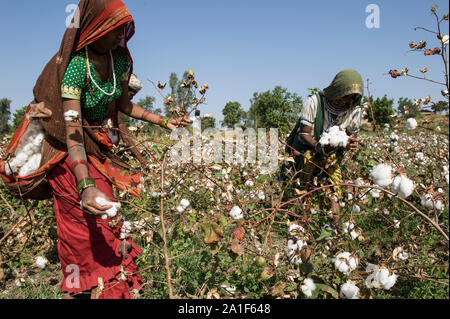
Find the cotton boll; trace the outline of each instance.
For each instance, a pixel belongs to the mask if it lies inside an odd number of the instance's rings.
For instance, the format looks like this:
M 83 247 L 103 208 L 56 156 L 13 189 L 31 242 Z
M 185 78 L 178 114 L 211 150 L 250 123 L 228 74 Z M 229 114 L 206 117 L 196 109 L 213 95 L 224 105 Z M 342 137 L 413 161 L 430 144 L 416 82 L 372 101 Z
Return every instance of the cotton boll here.
M 245 184 L 245 186 L 249 187 L 253 187 L 254 185 L 253 181 L 249 180 L 247 180 Z
M 288 259 L 290 263 L 295 265 L 302 264 L 302 261 L 300 256 L 298 252 L 298 250 L 290 250 L 288 253 Z
M 344 223 L 343 224 L 343 229 L 344 233 L 348 233 L 350 231 L 354 229 L 354 224 L 350 222 L 346 222 Z
M 45 257 L 39 256 L 38 256 L 35 261 L 37 266 L 42 269 L 45 268 L 45 267 L 48 262 L 48 261 Z
M 357 268 L 358 262 L 357 258 L 354 256 L 350 256 L 352 255 L 348 252 L 345 252 L 338 254 L 333 260 L 336 269 L 341 272 L 347 275 L 348 275 L 354 270 Z
M 297 242 L 291 239 L 289 239 L 288 242 L 288 250 L 294 250 L 294 251 L 298 250 L 298 247 Z
M 70 110 L 64 113 L 64 115 L 65 121 L 70 122 L 74 122 L 78 120 L 79 114 L 77 111 L 73 110 Z
M 389 270 L 383 267 L 378 270 L 378 271 L 375 275 L 375 280 L 379 282 L 382 287 L 386 290 L 388 290 L 392 288 L 395 284 L 398 276 L 394 274 L 390 274 Z
M 288 231 L 291 236 L 295 236 L 303 234 L 305 231 L 303 227 L 297 224 L 293 223 L 294 224 L 289 225 Z
M 421 204 L 426 208 L 430 209 L 430 210 L 434 208 L 434 203 L 432 199 L 432 195 L 430 194 L 425 194 L 421 199 Z
M 361 210 L 359 206 L 358 205 L 354 205 L 352 208 L 352 212 L 355 213 L 360 213 Z
M 395 219 L 393 220 L 394 224 L 394 227 L 398 229 L 400 226 L 400 221 L 399 221 Z
M 373 198 L 379 198 L 381 193 L 381 191 L 377 189 L 371 189 L 370 192 Z
M 408 178 L 407 177 L 402 175 L 397 175 L 393 180 L 391 186 L 391 191 L 396 194 L 397 194 L 401 197 L 406 199 L 408 197 L 413 193 L 414 185 L 413 181 L 412 181 Z
M 391 184 L 391 178 L 392 170 L 391 166 L 383 164 L 379 164 L 374 167 L 370 173 L 371 178 L 373 179 L 374 183 L 381 187 L 385 187 Z
M 189 200 L 185 199 L 182 199 L 180 203 L 180 204 L 185 210 L 190 204 Z
M 31 156 L 27 162 L 23 165 L 19 172 L 19 176 L 23 176 L 21 177 L 27 176 L 35 172 L 39 169 L 42 155 L 39 153 Z
M 234 206 L 229 213 L 231 218 L 235 220 L 243 219 L 244 217 L 241 208 L 237 206 Z
M 308 297 L 310 297 L 312 296 L 312 292 L 316 290 L 316 286 L 311 278 L 306 278 L 300 288 L 301 288 L 302 292 Z
M 261 200 L 265 200 L 265 195 L 263 191 L 262 190 L 258 192 L 258 198 Z
M 359 237 L 359 234 L 355 231 L 351 231 L 350 234 L 352 240 L 354 240 Z
M 414 130 L 417 126 L 417 121 L 413 118 L 409 118 L 406 122 L 406 128 L 409 130 Z
M 339 297 L 342 299 L 359 299 L 359 288 L 353 284 L 348 282 L 342 285 L 339 293 Z

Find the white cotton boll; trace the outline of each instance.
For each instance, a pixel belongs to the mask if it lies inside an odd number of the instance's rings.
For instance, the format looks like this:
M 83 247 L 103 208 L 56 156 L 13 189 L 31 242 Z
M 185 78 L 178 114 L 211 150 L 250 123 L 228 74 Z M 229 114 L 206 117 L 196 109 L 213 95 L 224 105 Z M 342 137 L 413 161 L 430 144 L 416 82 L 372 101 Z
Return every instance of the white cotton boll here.
M 440 211 L 444 210 L 444 206 L 445 207 L 442 202 L 443 201 L 437 200 L 435 203 L 435 208 Z
M 338 126 L 332 126 L 328 131 L 328 132 L 323 133 L 319 141 L 320 145 L 329 145 L 333 147 L 346 147 L 346 146 L 348 142 L 348 136 L 344 130 L 343 130 Z
M 449 174 L 446 174 L 445 177 L 447 183 L 449 183 Z
M 344 233 L 348 233 L 350 231 L 354 229 L 354 224 L 350 222 L 346 222 L 344 223 L 343 224 L 343 229 Z
M 413 181 L 408 178 L 407 177 L 402 175 L 397 175 L 393 180 L 391 186 L 391 190 L 394 194 L 398 194 L 401 197 L 406 199 L 408 197 L 412 194 L 414 189 L 414 185 Z
M 265 195 L 263 191 L 262 190 L 258 192 L 258 198 L 261 200 L 265 200 Z
M 297 250 L 299 251 L 305 246 L 307 246 L 307 242 L 302 240 L 297 240 L 296 244 L 297 246 Z
M 339 293 L 339 297 L 342 299 L 359 299 L 359 288 L 353 284 L 348 282 L 342 285 Z
M 182 199 L 180 203 L 180 204 L 185 210 L 190 204 L 189 200 L 185 199 Z
M 391 184 L 391 179 L 392 169 L 390 165 L 383 164 L 379 164 L 374 167 L 370 173 L 371 178 L 373 179 L 374 183 L 381 187 L 385 187 Z
M 224 284 L 223 283 L 220 287 L 224 289 L 231 294 L 235 294 L 236 290 L 236 287 L 234 286 L 228 286 Z
M 97 203 L 103 206 L 107 206 L 112 205 L 112 206 L 110 209 L 106 210 L 106 214 L 102 215 L 102 219 L 106 219 L 109 217 L 111 218 L 116 216 L 119 209 L 120 209 L 121 205 L 119 202 L 115 202 L 109 201 L 101 197 L 97 197 L 96 200 Z
M 400 221 L 399 221 L 395 219 L 393 220 L 394 224 L 394 227 L 398 229 L 400 226 Z
M 381 193 L 381 191 L 377 189 L 374 189 L 370 190 L 370 192 L 373 198 L 379 198 Z
M 184 212 L 185 209 L 180 205 L 176 207 L 176 210 L 180 213 Z
M 345 252 L 338 254 L 333 260 L 335 268 L 339 271 L 347 275 L 349 275 L 352 271 L 356 269 L 358 265 L 358 261 L 356 257 L 351 255 L 349 252 Z
M 298 247 L 297 242 L 291 239 L 289 239 L 288 242 L 288 250 L 294 250 L 294 251 L 298 250 Z
M 358 177 L 354 182 L 355 185 L 359 185 L 360 186 L 365 185 L 364 180 L 360 177 Z
M 389 137 L 391 141 L 398 141 L 399 137 L 397 134 L 393 133 L 389 136 Z
M 234 206 L 229 213 L 231 218 L 235 220 L 243 219 L 244 217 L 243 213 L 241 208 L 237 206 Z
M 305 231 L 303 227 L 297 224 L 293 223 L 294 224 L 289 225 L 288 229 L 289 233 L 291 236 L 295 236 L 299 234 L 300 233 L 304 233 Z
M 48 261 L 45 257 L 39 256 L 38 256 L 35 261 L 37 266 L 42 269 L 45 268 L 45 267 L 48 262 Z
M 435 206 L 433 201 L 432 196 L 431 194 L 425 194 L 421 199 L 421 204 L 426 208 L 431 210 L 434 209 L 434 205 Z
M 316 290 L 316 286 L 314 282 L 311 278 L 306 278 L 300 288 L 301 288 L 302 292 L 308 297 L 310 297 L 312 296 L 312 292 Z
M 353 199 L 353 194 L 349 193 L 347 195 L 347 200 L 349 201 Z
M 384 268 L 380 268 L 375 274 L 375 280 L 379 282 L 382 287 L 386 290 L 388 290 L 392 288 L 395 284 L 398 276 L 394 274 L 391 275 L 388 269 Z
M 393 252 L 394 258 L 395 260 L 395 255 L 398 259 L 403 260 L 407 260 L 409 255 L 408 254 L 403 248 L 399 246 L 400 247 L 396 247 Z
M 425 159 L 424 154 L 421 152 L 417 152 L 415 155 L 415 159 L 419 161 L 424 161 Z
M 409 130 L 414 130 L 417 126 L 417 121 L 413 118 L 409 118 L 406 122 L 406 128 Z
M 361 210 L 359 206 L 358 205 L 354 205 L 352 208 L 352 212 L 355 213 L 360 213 Z
M 245 186 L 249 187 L 253 187 L 254 185 L 253 181 L 249 180 L 247 182 L 246 180 Z
M 437 131 L 441 131 L 441 130 L 440 126 L 437 126 L 436 129 Z
M 302 264 L 302 261 L 299 255 L 298 255 L 296 250 L 290 250 L 288 253 L 288 259 L 290 263 L 295 265 Z
M 438 188 L 437 191 L 438 193 L 442 193 L 445 191 L 441 188 Z
M 70 111 L 64 112 L 64 120 L 67 122 L 74 122 L 78 120 L 79 113 L 77 111 L 71 110 Z

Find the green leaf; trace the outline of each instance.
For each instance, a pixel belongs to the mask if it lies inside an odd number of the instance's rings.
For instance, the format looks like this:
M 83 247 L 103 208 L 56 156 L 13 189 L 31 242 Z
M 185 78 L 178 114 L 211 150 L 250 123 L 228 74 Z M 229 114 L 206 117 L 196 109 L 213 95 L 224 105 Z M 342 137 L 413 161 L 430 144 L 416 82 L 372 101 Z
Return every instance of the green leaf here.
M 337 291 L 329 286 L 324 284 L 315 283 L 316 287 L 321 290 L 325 292 L 326 293 L 330 294 L 333 298 L 338 299 L 339 297 L 339 295 Z

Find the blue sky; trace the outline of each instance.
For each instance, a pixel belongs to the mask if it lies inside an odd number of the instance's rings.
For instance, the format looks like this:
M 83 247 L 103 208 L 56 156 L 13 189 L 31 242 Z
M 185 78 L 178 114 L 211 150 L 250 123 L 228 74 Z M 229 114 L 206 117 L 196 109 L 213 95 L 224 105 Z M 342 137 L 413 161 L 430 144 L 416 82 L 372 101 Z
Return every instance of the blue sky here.
M 411 73 L 418 73 L 417 68 L 429 67 L 429 78 L 444 81 L 442 60 L 437 56 L 426 57 L 420 53 L 406 53 L 410 41 L 427 40 L 433 47 L 440 45 L 435 36 L 423 31 L 414 31 L 415 25 L 434 29 L 435 21 L 429 12 L 432 4 L 437 4 L 439 14 L 448 13 L 448 1 L 374 1 L 351 0 L 339 1 L 328 0 L 310 1 L 279 0 L 179 1 L 124 0 L 135 20 L 136 32 L 129 45 L 135 64 L 133 69 L 144 84 L 144 89 L 137 95 L 136 100 L 149 95 L 155 96 L 160 107 L 163 101 L 146 78 L 167 83 L 171 71 L 180 75 L 187 69 L 193 69 L 200 84 L 207 83 L 211 86 L 207 96 L 207 104 L 200 107 L 202 113 L 212 113 L 217 120 L 222 119 L 221 109 L 230 101 L 238 101 L 247 111 L 254 92 L 262 92 L 280 85 L 306 98 L 311 87 L 325 88 L 340 70 L 350 68 L 358 70 L 364 79 L 370 78 L 372 95 L 379 96 L 386 94 L 396 100 L 400 97 L 420 98 L 430 94 L 435 101 L 441 99 L 440 86 L 423 81 L 409 78 L 391 79 L 386 73 L 392 68 L 408 67 Z M 17 0 L 2 2 L 0 29 L 2 48 L 0 52 L 0 97 L 12 100 L 12 112 L 32 101 L 32 89 L 44 66 L 57 51 L 65 29 L 66 5 L 79 3 L 75 0 Z M 380 29 L 366 28 L 366 6 L 373 3 L 380 7 Z M 448 23 L 443 32 L 448 34 Z

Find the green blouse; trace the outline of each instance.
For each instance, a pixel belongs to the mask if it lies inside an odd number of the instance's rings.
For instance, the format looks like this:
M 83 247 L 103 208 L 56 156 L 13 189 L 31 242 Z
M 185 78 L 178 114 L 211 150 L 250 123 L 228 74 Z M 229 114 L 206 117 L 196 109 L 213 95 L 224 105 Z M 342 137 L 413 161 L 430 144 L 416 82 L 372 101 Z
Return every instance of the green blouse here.
M 101 120 L 107 117 L 110 104 L 121 96 L 122 92 L 120 81 L 128 81 L 128 75 L 129 63 L 127 54 L 125 49 L 119 46 L 113 53 L 114 65 L 114 70 L 116 77 L 116 91 L 112 96 L 108 96 L 98 89 L 97 87 L 87 75 L 86 56 L 84 49 L 77 52 L 72 55 L 61 85 L 62 97 L 66 99 L 80 100 L 81 104 L 81 108 L 83 115 L 88 121 L 95 120 Z M 114 88 L 113 79 L 106 83 L 101 81 L 95 73 L 93 64 L 89 62 L 90 71 L 94 80 L 105 92 L 109 93 L 113 92 Z

